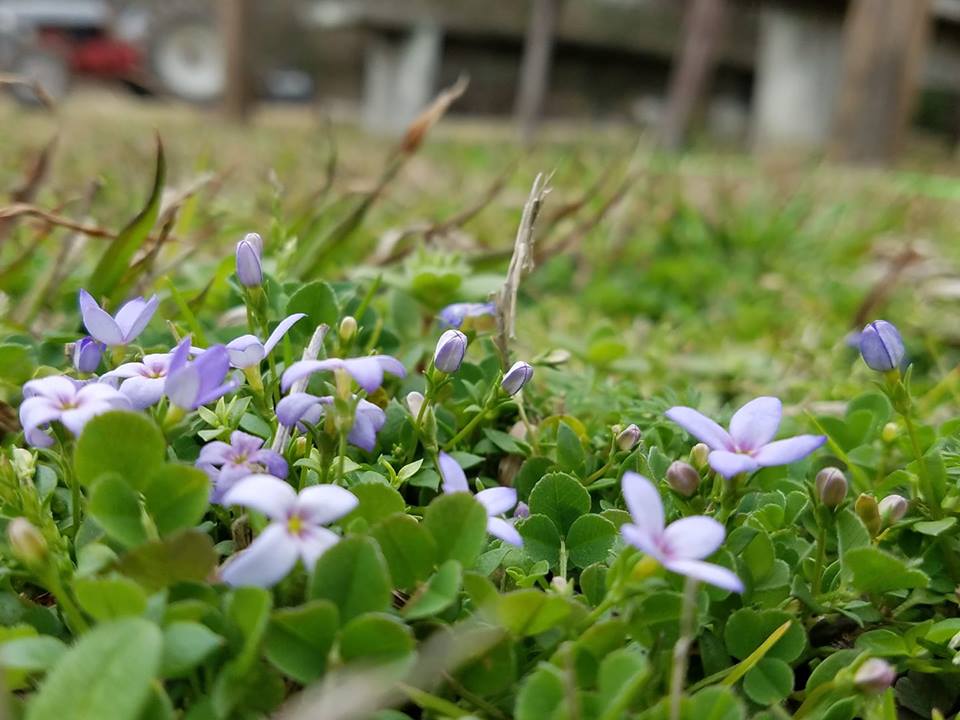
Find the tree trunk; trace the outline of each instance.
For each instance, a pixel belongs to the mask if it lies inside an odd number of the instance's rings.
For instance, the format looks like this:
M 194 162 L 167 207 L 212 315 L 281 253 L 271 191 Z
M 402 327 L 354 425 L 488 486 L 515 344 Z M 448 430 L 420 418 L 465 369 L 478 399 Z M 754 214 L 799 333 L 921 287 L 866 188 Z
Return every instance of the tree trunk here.
M 555 31 L 560 9 L 560 0 L 533 0 L 528 28 L 526 35 L 519 82 L 515 105 L 515 111 L 523 143 L 529 145 L 534 135 L 540 118 L 549 80 L 550 66 Z
M 931 0 L 852 0 L 847 12 L 844 31 L 844 61 L 841 86 L 833 128 L 830 155 L 835 160 L 873 163 L 884 163 L 892 161 L 902 146 L 914 106 L 931 24 Z
M 227 117 L 237 121 L 246 121 L 253 104 L 252 69 L 250 41 L 252 5 L 251 0 L 219 0 L 221 25 L 224 41 L 225 62 L 226 71 L 223 101 L 223 110 Z

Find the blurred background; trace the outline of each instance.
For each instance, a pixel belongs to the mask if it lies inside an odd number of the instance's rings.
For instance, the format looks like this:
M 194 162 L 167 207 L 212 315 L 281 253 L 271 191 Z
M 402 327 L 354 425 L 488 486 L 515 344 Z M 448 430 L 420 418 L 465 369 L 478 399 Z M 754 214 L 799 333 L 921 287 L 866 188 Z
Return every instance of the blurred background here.
M 890 163 L 904 150 L 911 128 L 951 150 L 960 136 L 960 0 L 269 0 L 0 0 L 0 71 L 37 83 L 54 102 L 91 86 L 136 96 L 223 107 L 230 116 L 243 120 L 260 103 L 309 103 L 333 118 L 360 122 L 366 129 L 380 134 L 400 133 L 442 86 L 468 75 L 471 87 L 451 113 L 514 125 L 521 140 L 531 142 L 539 124 L 571 121 L 599 126 L 622 125 L 647 129 L 657 144 L 674 150 L 695 139 L 725 148 L 822 153 L 839 160 Z M 22 103 L 38 102 L 34 88 L 14 84 L 11 92 Z

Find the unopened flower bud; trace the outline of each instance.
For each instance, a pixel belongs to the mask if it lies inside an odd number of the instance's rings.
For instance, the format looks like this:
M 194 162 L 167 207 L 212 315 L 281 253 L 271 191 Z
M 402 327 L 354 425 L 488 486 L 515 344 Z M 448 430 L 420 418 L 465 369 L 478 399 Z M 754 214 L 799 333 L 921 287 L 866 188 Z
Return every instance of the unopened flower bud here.
M 960 632 L 959 632 L 953 636 L 949 642 L 948 645 L 949 648 L 954 651 L 960 650 Z
M 881 519 L 877 501 L 872 495 L 866 494 L 861 494 L 857 499 L 854 506 L 855 512 L 864 524 L 872 536 L 876 535 L 881 529 Z
M 883 320 L 877 320 L 866 325 L 861 333 L 859 346 L 864 362 L 872 369 L 878 372 L 888 372 L 899 369 L 905 356 L 905 348 L 901 335 L 895 326 Z
M 516 518 L 524 519 L 530 517 L 530 512 L 529 507 L 525 502 L 519 501 L 515 507 L 513 515 Z
M 296 438 L 292 444 L 292 456 L 297 459 L 305 457 L 307 452 L 307 437 L 301 435 Z
M 106 349 L 106 345 L 90 337 L 85 337 L 74 343 L 73 356 L 73 364 L 75 369 L 81 373 L 92 373 L 96 371 L 100 364 L 101 358 L 103 353 Z
M 261 259 L 263 244 L 261 236 L 256 233 L 248 233 L 243 240 L 239 241 L 236 247 L 236 272 L 239 282 L 246 287 L 255 287 L 262 284 L 262 263 Z
M 569 591 L 569 583 L 566 578 L 555 574 L 551 580 L 551 587 L 559 593 L 564 594 Z
M 845 499 L 848 487 L 847 481 L 842 471 L 835 467 L 826 467 L 818 472 L 815 479 L 815 484 L 818 498 L 823 505 L 830 508 L 834 508 L 840 505 Z
M 34 476 L 36 467 L 36 458 L 33 453 L 23 448 L 13 448 L 11 455 L 13 468 L 19 480 L 23 481 L 32 480 Z
M 631 450 L 639 442 L 641 435 L 640 430 L 636 424 L 630 424 L 619 432 L 616 437 L 616 442 L 620 450 L 627 451 Z
M 348 372 L 342 368 L 338 368 L 334 370 L 335 383 L 337 398 L 344 400 L 349 400 L 352 396 L 352 379 Z
M 692 447 L 690 454 L 690 459 L 695 468 L 702 471 L 707 465 L 709 455 L 711 451 L 708 445 L 704 443 L 697 443 Z
M 47 553 L 47 544 L 45 539 L 38 529 L 25 518 L 19 517 L 13 519 L 8 525 L 7 530 L 8 538 L 15 556 L 26 565 L 36 565 L 43 561 Z
M 339 336 L 341 341 L 346 342 L 352 339 L 356 333 L 358 328 L 357 320 L 352 316 L 348 315 L 341 320 L 338 331 Z
M 908 509 L 908 502 L 903 496 L 896 494 L 892 494 L 883 498 L 878 504 L 878 508 L 881 519 L 884 526 L 888 526 L 894 524 L 904 517 Z
M 527 425 L 521 420 L 517 420 L 511 427 L 508 434 L 512 437 L 520 440 L 525 441 L 527 437 Z
M 437 439 L 437 423 L 435 413 L 432 406 L 428 406 L 423 413 L 421 428 L 421 436 L 424 449 L 429 453 L 436 454 L 439 450 Z
M 405 399 L 406 406 L 414 418 L 418 418 L 425 399 L 423 394 L 417 391 L 413 391 L 408 393 Z
M 698 471 L 691 465 L 685 462 L 677 460 L 673 462 L 669 467 L 666 473 L 667 482 L 674 491 L 684 497 L 690 497 L 696 492 L 699 487 L 701 479 Z
M 863 692 L 870 694 L 878 694 L 884 691 L 894 683 L 897 674 L 895 668 L 883 659 L 871 658 L 864 663 L 857 671 L 854 677 L 854 682 L 857 688 Z
M 464 358 L 467 347 L 467 336 L 457 329 L 447 329 L 440 337 L 435 348 L 434 365 L 438 371 L 450 374 L 458 370 Z
M 881 439 L 886 443 L 891 443 L 895 441 L 899 433 L 899 428 L 896 423 L 888 422 L 884 426 L 881 432 Z
M 532 377 L 533 373 L 533 367 L 528 363 L 522 361 L 518 361 L 510 368 L 504 376 L 501 382 L 501 387 L 506 394 L 512 396 L 521 390 L 529 381 Z

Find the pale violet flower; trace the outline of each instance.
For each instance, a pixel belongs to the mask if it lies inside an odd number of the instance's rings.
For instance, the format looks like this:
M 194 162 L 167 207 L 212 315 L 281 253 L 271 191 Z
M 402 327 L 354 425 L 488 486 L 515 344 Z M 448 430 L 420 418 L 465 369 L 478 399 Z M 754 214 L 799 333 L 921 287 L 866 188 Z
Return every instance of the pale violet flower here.
M 387 354 L 344 359 L 332 358 L 324 360 L 309 360 L 295 362 L 283 373 L 281 385 L 285 393 L 296 381 L 307 377 L 315 373 L 327 371 L 332 372 L 339 369 L 345 370 L 368 394 L 375 392 L 383 383 L 384 372 L 403 378 L 405 374 L 405 369 L 400 361 Z
M 879 372 L 889 372 L 900 368 L 906 354 L 904 342 L 897 328 L 892 324 L 883 320 L 878 320 L 867 324 L 859 335 L 859 349 L 865 363 L 872 369 Z
M 271 475 L 255 474 L 238 481 L 223 497 L 223 505 L 240 505 L 261 513 L 271 520 L 269 524 L 246 549 L 238 553 L 222 567 L 220 575 L 228 585 L 271 587 L 287 575 L 300 559 L 308 572 L 312 572 L 319 557 L 340 540 L 340 536 L 324 526 L 349 514 L 358 504 L 357 497 L 344 488 L 332 485 L 316 485 L 305 488 L 298 495 L 289 484 Z
M 303 432 L 307 429 L 303 423 L 317 425 L 324 413 L 324 408 L 333 403 L 333 396 L 317 396 L 304 392 L 295 392 L 281 399 L 276 408 L 277 420 L 286 427 L 296 427 Z M 364 399 L 359 399 L 355 413 L 354 422 L 347 437 L 348 443 L 369 452 L 375 447 L 377 434 L 386 422 L 386 415 L 380 407 Z
M 296 322 L 307 315 L 303 313 L 295 313 L 282 320 L 270 335 L 264 343 L 255 336 L 248 333 L 232 340 L 225 345 L 231 366 L 240 369 L 255 367 L 270 353 Z M 201 348 L 191 347 L 191 354 L 201 354 L 205 351 Z
M 520 547 L 523 543 L 521 536 L 512 524 L 499 516 L 517 506 L 517 493 L 514 488 L 496 487 L 480 491 L 474 496 L 487 511 L 487 532 L 505 542 Z M 439 468 L 443 480 L 442 489 L 445 494 L 464 492 L 469 493 L 470 489 L 463 469 L 453 457 L 444 452 L 439 452 Z
M 99 366 L 103 352 L 106 350 L 106 346 L 102 343 L 91 337 L 83 337 L 74 344 L 73 355 L 73 363 L 74 367 L 78 372 L 87 374 L 95 372 Z
M 212 502 L 221 502 L 224 494 L 239 480 L 250 475 L 267 473 L 281 479 L 286 478 L 288 471 L 287 461 L 274 450 L 263 447 L 264 439 L 237 430 L 231 433 L 230 442 L 214 441 L 206 444 L 201 450 L 195 465 L 207 472 L 213 482 Z
M 102 382 L 120 381 L 119 391 L 129 398 L 132 406 L 137 409 L 144 409 L 156 404 L 163 397 L 166 378 L 172 354 L 168 353 L 145 355 L 141 362 L 134 362 L 124 363 L 101 377 Z
M 226 348 L 220 344 L 203 352 L 195 361 L 189 362 L 190 338 L 186 337 L 175 349 L 171 356 L 164 385 L 164 392 L 172 404 L 185 410 L 194 410 L 218 399 L 238 386 L 238 382 L 234 379 L 226 380 L 229 369 L 229 357 Z
M 28 444 L 37 447 L 50 447 L 54 439 L 45 431 L 52 422 L 60 422 L 73 436 L 79 436 L 85 424 L 94 416 L 113 410 L 131 409 L 129 400 L 114 388 L 106 384 L 78 382 L 66 376 L 51 376 L 29 381 L 23 387 L 24 399 L 19 408 L 19 418 Z
M 146 327 L 158 307 L 159 299 L 155 294 L 148 301 L 141 297 L 129 301 L 122 306 L 114 317 L 107 313 L 85 289 L 79 291 L 79 304 L 84 325 L 92 337 L 110 347 L 126 345 L 135 340 Z
M 729 569 L 702 561 L 720 547 L 725 537 L 725 529 L 717 520 L 704 516 L 692 516 L 679 519 L 667 526 L 661 497 L 653 483 L 641 475 L 628 470 L 622 480 L 622 492 L 633 522 L 621 525 L 621 534 L 626 542 L 654 559 L 670 571 L 735 592 L 743 592 L 744 586 L 738 577 Z
M 457 328 L 461 327 L 466 319 L 471 318 L 476 318 L 495 315 L 496 307 L 493 302 L 477 303 L 463 302 L 465 303 L 455 303 L 447 306 L 440 312 L 439 317 L 442 324 L 453 328 Z
M 772 397 L 759 397 L 747 403 L 734 414 L 730 421 L 729 432 L 712 420 L 692 408 L 681 406 L 671 408 L 665 413 L 667 417 L 710 448 L 708 462 L 715 471 L 727 479 L 739 474 L 752 472 L 763 467 L 786 465 L 802 459 L 821 447 L 826 441 L 826 436 L 805 434 L 773 442 L 781 420 L 782 405 L 779 399 Z
M 236 271 L 239 282 L 244 286 L 249 287 L 259 286 L 263 280 L 261 259 L 263 248 L 263 242 L 261 236 L 256 233 L 249 233 L 236 245 Z

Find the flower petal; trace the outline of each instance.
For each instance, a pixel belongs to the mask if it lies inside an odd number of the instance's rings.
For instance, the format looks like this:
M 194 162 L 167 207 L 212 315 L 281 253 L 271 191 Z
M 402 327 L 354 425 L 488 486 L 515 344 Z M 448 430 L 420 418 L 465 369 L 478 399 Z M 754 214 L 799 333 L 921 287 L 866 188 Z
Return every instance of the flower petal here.
M 826 441 L 826 436 L 818 435 L 802 435 L 773 442 L 762 447 L 754 456 L 758 464 L 763 467 L 789 464 L 797 461 L 807 456 L 822 446 Z
M 276 413 L 278 421 L 283 425 L 287 427 L 292 427 L 299 423 L 308 410 L 321 402 L 320 398 L 308 393 L 303 392 L 299 393 L 292 393 L 280 400 L 276 407 Z
M 129 343 L 136 339 L 146 327 L 155 313 L 159 303 L 159 299 L 156 294 L 146 301 L 140 297 L 130 301 L 120 308 L 116 316 L 116 323 L 123 334 L 125 342 Z
M 651 536 L 658 536 L 664 531 L 664 511 L 661 498 L 657 489 L 649 479 L 632 471 L 626 471 L 621 482 L 622 492 L 628 509 L 636 525 Z
M 758 469 L 759 465 L 757 461 L 749 455 L 721 450 L 713 450 L 708 457 L 708 461 L 711 467 L 718 473 L 726 478 L 731 478 L 740 473 L 748 473 Z
M 228 443 L 221 441 L 212 441 L 203 446 L 200 451 L 197 459 L 197 463 L 203 463 L 213 465 L 221 465 L 229 461 L 232 451 L 232 447 Z
M 372 422 L 368 416 L 357 412 L 352 426 L 348 435 L 348 442 L 354 446 L 369 452 L 373 450 L 376 444 L 376 431 Z
M 438 457 L 438 463 L 441 476 L 443 481 L 442 486 L 443 493 L 469 492 L 469 486 L 464 471 L 456 460 L 451 456 L 446 453 L 441 451 Z
M 519 547 L 523 547 L 523 541 L 521 536 L 514 526 L 509 522 L 500 518 L 494 517 L 489 517 L 487 521 L 487 532 L 497 538 L 509 544 Z
M 283 525 L 275 523 L 269 525 L 247 548 L 236 555 L 221 568 L 220 575 L 224 582 L 233 586 L 248 586 L 271 587 L 285 577 L 295 565 L 299 555 L 299 544 L 287 532 Z
M 25 399 L 37 396 L 42 396 L 49 399 L 72 403 L 76 397 L 80 384 L 71 378 L 61 375 L 55 375 L 28 381 L 24 384 L 22 392 Z
M 53 439 L 44 432 L 44 428 L 60 417 L 61 411 L 54 402 L 44 396 L 35 396 L 26 399 L 21 404 L 19 410 L 20 423 L 24 430 L 25 438 L 29 444 L 39 447 L 47 447 L 53 444 Z
M 340 540 L 340 536 L 324 527 L 311 527 L 305 531 L 296 539 L 300 556 L 308 573 L 313 574 L 317 561 L 321 555 Z
M 384 372 L 382 366 L 375 357 L 361 357 L 359 358 L 350 358 L 343 361 L 343 365 L 347 371 L 354 379 L 360 387 L 364 389 L 368 394 L 372 394 L 382 385 Z
M 262 343 L 254 335 L 246 334 L 232 340 L 226 346 L 230 363 L 233 367 L 243 369 L 258 365 L 266 355 L 266 351 Z
M 692 436 L 705 443 L 713 450 L 732 449 L 733 441 L 729 433 L 714 421 L 692 408 L 683 406 L 676 406 L 666 411 L 665 416 L 680 426 Z
M 506 487 L 495 487 L 480 491 L 475 497 L 486 509 L 488 516 L 495 516 L 503 514 L 516 506 L 517 502 L 517 492 L 514 488 Z
M 285 522 L 289 515 L 295 508 L 297 504 L 297 494 L 289 484 L 271 475 L 263 474 L 253 474 L 240 481 L 224 495 L 223 505 L 241 505 L 257 511 L 278 522 Z
M 157 404 L 164 394 L 165 378 L 151 378 L 139 376 L 134 376 L 126 379 L 121 383 L 119 391 L 130 400 L 131 407 L 142 410 Z
M 780 423 L 782 412 L 782 402 L 776 397 L 759 397 L 743 405 L 732 417 L 730 423 L 730 434 L 739 450 L 749 451 L 756 450 L 772 440 L 775 436 Z
M 86 290 L 81 289 L 79 295 L 79 304 L 84 325 L 91 336 L 109 346 L 116 346 L 125 344 L 123 332 L 114 318 L 101 308 L 94 298 Z
M 657 560 L 662 562 L 663 556 L 655 538 L 650 533 L 636 525 L 627 523 L 621 526 L 621 533 L 626 543 L 636 548 Z
M 401 378 L 406 376 L 406 370 L 402 363 L 394 357 L 387 355 L 376 355 L 378 356 L 373 356 L 384 372 Z
M 263 449 L 254 454 L 251 459 L 255 462 L 265 467 L 269 474 L 273 475 L 279 478 L 286 478 L 289 470 L 286 460 L 278 453 L 269 449 Z
M 283 392 L 288 391 L 291 386 L 296 382 L 318 372 L 326 371 L 330 371 L 343 366 L 343 361 L 336 358 L 326 359 L 328 360 L 300 361 L 293 363 L 284 373 L 282 377 L 281 385 Z
M 702 559 L 714 553 L 721 545 L 725 536 L 725 529 L 723 525 L 712 518 L 704 516 L 692 516 L 683 518 L 672 523 L 665 529 L 663 536 L 666 551 L 669 556 L 676 559 Z
M 64 411 L 61 415 L 60 420 L 70 433 L 76 437 L 79 437 L 86 423 L 95 416 L 113 410 L 114 406 L 108 402 L 101 400 L 95 400 L 78 407 Z
M 326 525 L 347 515 L 360 504 L 358 498 L 350 491 L 335 485 L 325 484 L 311 486 L 302 490 L 296 500 L 295 512 L 300 512 L 309 523 L 317 525 Z
M 214 391 L 220 388 L 230 369 L 229 351 L 222 345 L 216 345 L 208 349 L 193 362 L 193 366 L 198 373 L 201 381 L 201 386 L 199 394 L 200 398 L 205 398 Z M 205 399 L 199 404 L 204 404 L 210 400 Z
M 263 345 L 265 354 L 269 354 L 278 343 L 286 334 L 294 324 L 304 317 L 306 317 L 306 313 L 295 313 L 282 320 L 270 335 Z
M 664 563 L 664 567 L 673 572 L 702 581 L 733 592 L 741 593 L 745 590 L 742 581 L 730 570 L 721 566 L 697 560 L 675 560 Z

